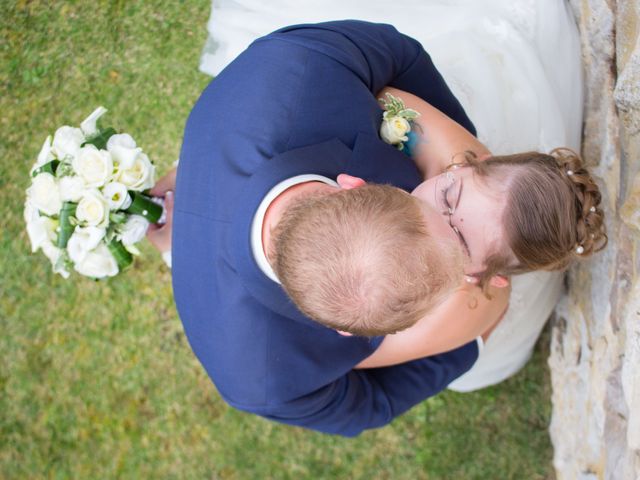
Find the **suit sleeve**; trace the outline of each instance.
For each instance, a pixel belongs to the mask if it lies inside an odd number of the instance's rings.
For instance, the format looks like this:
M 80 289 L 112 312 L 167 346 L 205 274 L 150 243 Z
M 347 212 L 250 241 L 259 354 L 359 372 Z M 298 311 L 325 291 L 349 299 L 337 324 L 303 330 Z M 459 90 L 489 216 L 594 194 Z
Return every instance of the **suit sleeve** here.
M 383 426 L 415 405 L 439 392 L 455 379 L 471 368 L 478 355 L 477 345 L 475 341 L 449 352 L 391 367 L 362 370 L 352 370 L 334 382 L 308 395 L 289 402 L 257 409 L 246 409 L 239 405 L 232 405 L 237 408 L 247 410 L 272 420 L 292 425 L 300 426 L 327 433 L 350 437 L 358 435 L 364 430 Z
M 269 36 L 296 43 L 333 58 L 354 72 L 374 95 L 386 86 L 392 86 L 420 97 L 476 135 L 475 127 L 433 63 L 430 57 L 418 41 L 398 32 L 393 26 L 352 20 L 293 26 L 280 30 Z

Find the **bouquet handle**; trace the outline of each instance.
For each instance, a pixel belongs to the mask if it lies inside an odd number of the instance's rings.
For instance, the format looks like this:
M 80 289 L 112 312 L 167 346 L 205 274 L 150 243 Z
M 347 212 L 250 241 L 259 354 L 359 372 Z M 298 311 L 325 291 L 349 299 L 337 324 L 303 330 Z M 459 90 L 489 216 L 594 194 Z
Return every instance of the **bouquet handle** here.
M 162 216 L 163 210 L 162 206 L 152 200 L 149 196 L 139 193 L 140 192 L 129 191 L 132 201 L 128 208 L 125 211 L 132 214 L 140 215 L 147 219 L 150 223 L 158 223 L 158 222 Z

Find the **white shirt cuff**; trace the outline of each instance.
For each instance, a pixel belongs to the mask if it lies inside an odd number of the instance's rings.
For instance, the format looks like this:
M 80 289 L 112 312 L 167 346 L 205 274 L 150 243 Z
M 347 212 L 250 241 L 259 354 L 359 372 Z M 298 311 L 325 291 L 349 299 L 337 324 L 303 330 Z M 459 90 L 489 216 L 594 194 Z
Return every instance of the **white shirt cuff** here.
M 162 253 L 162 258 L 166 265 L 170 268 L 172 267 L 172 257 L 171 250 L 170 250 Z
M 253 217 L 250 238 L 253 255 L 256 262 L 261 271 L 270 279 L 279 284 L 281 284 L 268 261 L 263 247 L 262 238 L 262 231 L 264 219 L 267 210 L 271 203 L 282 193 L 289 188 L 298 184 L 313 181 L 317 181 L 338 187 L 338 185 L 335 181 L 323 176 L 312 174 L 303 174 L 297 176 L 291 177 L 280 182 L 269 191 L 262 201 Z

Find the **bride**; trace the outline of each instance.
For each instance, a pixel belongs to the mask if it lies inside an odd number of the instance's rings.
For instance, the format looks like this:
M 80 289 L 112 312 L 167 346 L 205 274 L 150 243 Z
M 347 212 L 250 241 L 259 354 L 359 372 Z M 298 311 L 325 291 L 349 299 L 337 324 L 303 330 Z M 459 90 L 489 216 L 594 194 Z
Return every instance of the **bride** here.
M 379 1 L 368 1 L 365 10 L 359 0 L 327 0 L 302 6 L 299 1 L 287 0 L 260 2 L 253 0 L 215 0 L 209 25 L 210 35 L 202 57 L 201 69 L 214 76 L 248 46 L 252 40 L 284 25 L 350 18 L 393 24 L 396 28 L 421 42 L 478 129 L 478 139 L 492 151 L 506 154 L 530 150 L 546 152 L 558 146 L 567 146 L 577 150 L 580 142 L 582 92 L 577 32 L 567 5 L 556 0 L 511 2 L 504 0 L 404 1 L 400 5 Z M 561 293 L 563 274 L 556 272 L 535 272 L 512 277 L 508 310 L 489 338 L 477 362 L 471 370 L 451 384 L 449 388 L 460 391 L 470 391 L 498 383 L 518 371 L 529 358 L 536 340 Z

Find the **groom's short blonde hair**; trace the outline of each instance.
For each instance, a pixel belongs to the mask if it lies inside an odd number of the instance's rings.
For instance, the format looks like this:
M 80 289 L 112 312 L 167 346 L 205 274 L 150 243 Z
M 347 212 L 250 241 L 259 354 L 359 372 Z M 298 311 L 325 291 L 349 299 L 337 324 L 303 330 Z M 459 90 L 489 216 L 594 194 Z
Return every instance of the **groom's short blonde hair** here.
M 274 243 L 269 258 L 285 290 L 299 309 L 305 314 L 328 327 L 358 335 L 371 336 L 393 333 L 409 327 L 438 304 L 461 283 L 463 271 L 461 253 L 459 247 L 430 235 L 419 199 L 397 188 L 384 185 L 366 185 L 361 187 L 329 193 L 318 193 L 297 200 L 286 210 L 273 233 Z

